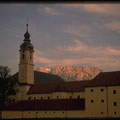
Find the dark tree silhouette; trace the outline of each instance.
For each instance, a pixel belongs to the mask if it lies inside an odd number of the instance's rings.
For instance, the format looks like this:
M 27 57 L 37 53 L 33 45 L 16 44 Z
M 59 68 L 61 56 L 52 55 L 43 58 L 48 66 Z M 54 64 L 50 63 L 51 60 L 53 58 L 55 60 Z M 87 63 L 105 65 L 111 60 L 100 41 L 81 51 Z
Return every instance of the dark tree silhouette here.
M 13 88 L 15 84 L 17 81 L 17 79 L 13 79 L 10 74 L 10 69 L 6 66 L 0 66 L 0 110 L 4 109 L 4 108 L 7 104 L 7 99 L 10 94 L 11 94 L 11 91 L 14 91 L 14 88 Z

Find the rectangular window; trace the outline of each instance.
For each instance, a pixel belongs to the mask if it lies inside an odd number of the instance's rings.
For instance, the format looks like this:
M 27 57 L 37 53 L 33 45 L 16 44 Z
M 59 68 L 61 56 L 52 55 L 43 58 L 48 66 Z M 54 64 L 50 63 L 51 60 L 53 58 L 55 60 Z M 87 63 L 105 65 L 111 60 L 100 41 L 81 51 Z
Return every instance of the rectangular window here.
M 101 92 L 105 91 L 103 90 L 105 89 L 101 89 Z
M 103 112 L 100 113 L 103 114 Z
M 113 106 L 117 106 L 117 102 L 113 102 Z
M 31 100 L 31 97 L 28 97 L 28 100 Z
M 14 97 L 12 101 L 14 104 L 15 100 Z
M 80 99 L 80 95 L 78 95 L 78 99 Z
M 92 92 L 94 92 L 94 90 L 92 89 L 89 90 Z
M 95 102 L 93 101 L 95 100 L 91 100 L 91 103 Z
M 104 103 L 104 100 L 102 98 L 101 103 Z
M 113 94 L 116 94 L 116 90 L 113 90 Z
M 114 113 L 115 114 L 117 114 L 116 110 Z

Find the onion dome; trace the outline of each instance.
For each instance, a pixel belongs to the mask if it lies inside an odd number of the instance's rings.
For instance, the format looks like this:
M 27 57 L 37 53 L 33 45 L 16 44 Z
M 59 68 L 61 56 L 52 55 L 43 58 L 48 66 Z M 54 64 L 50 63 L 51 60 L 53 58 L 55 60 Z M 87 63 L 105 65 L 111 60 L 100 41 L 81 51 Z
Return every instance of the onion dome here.
M 27 26 L 26 33 L 24 35 L 25 38 L 24 41 L 30 41 L 28 42 L 32 41 L 30 39 L 30 35 L 28 31 L 28 24 L 25 26 Z
M 20 49 L 24 51 L 25 50 L 32 50 L 33 52 L 33 48 L 34 48 L 32 44 L 30 43 L 31 39 L 30 41 L 30 35 L 28 31 L 28 24 L 25 26 L 27 26 L 26 33 L 24 35 L 24 41 L 23 39 L 24 43 L 22 45 L 21 43 Z
M 20 47 L 20 49 L 24 51 L 27 50 L 33 50 L 34 47 L 33 46 L 30 42 L 24 42 Z

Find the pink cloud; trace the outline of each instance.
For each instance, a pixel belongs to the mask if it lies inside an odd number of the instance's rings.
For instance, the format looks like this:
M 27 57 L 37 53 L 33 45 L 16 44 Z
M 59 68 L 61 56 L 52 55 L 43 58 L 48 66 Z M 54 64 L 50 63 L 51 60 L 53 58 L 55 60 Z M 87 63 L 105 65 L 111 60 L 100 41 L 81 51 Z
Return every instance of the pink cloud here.
M 109 9 L 108 8 L 110 7 L 103 4 L 99 5 L 101 4 L 83 4 L 85 5 L 81 6 L 85 11 L 90 12 L 104 14 L 110 14 Z
M 62 15 L 62 13 L 61 13 L 55 9 L 53 8 L 48 7 L 44 7 L 44 11 L 48 14 L 53 15 Z
M 96 13 L 105 15 L 109 16 L 107 15 L 112 16 L 120 16 L 119 13 L 120 9 L 120 5 L 118 4 L 67 4 L 63 6 L 65 7 L 69 7 L 73 8 L 82 9 L 87 12 L 94 13 Z
M 62 60 L 62 64 L 65 65 L 78 65 L 89 64 L 91 66 L 97 67 L 101 69 L 107 69 L 105 68 L 109 69 L 107 68 L 113 69 L 118 68 L 120 65 L 120 61 L 119 63 L 120 59 L 112 58 L 111 59 L 108 57 L 85 57 L 83 58 L 78 58 L 70 59 L 66 59 Z
M 74 44 L 70 46 L 66 46 L 65 49 L 66 51 L 74 53 L 83 53 L 88 54 L 94 56 L 105 56 L 107 55 L 110 56 L 108 55 L 112 56 L 110 55 L 115 56 L 120 56 L 120 49 L 113 48 L 109 46 L 105 47 L 101 46 L 95 46 L 86 44 L 83 42 L 79 40 L 74 40 Z
M 49 66 L 62 65 L 81 65 L 79 66 L 85 65 L 85 64 L 90 66 L 97 67 L 104 70 L 109 69 L 118 69 L 120 65 L 120 49 L 114 48 L 110 46 L 102 47 L 104 46 L 97 46 L 89 45 L 79 40 L 74 40 L 74 44 L 70 46 L 65 46 L 56 48 L 56 50 L 52 50 L 57 52 L 58 53 L 50 51 L 48 53 L 46 52 L 42 52 L 38 50 L 35 50 L 34 61 L 36 63 L 42 63 L 49 67 Z M 57 54 L 59 56 L 59 55 L 61 56 L 60 59 L 53 58 L 49 58 L 47 55 L 47 54 L 51 54 L 53 56 Z M 68 57 L 70 58 L 65 57 L 61 57 L 64 56 L 64 52 L 65 53 L 71 56 Z M 79 57 L 74 57 L 71 55 L 75 54 Z M 81 56 L 84 55 L 84 57 Z M 62 51 L 62 55 L 61 53 Z
M 34 58 L 34 62 L 37 63 L 44 63 L 49 64 L 53 62 L 55 61 L 53 60 L 51 60 L 45 57 L 44 58 L 44 53 L 38 50 L 35 50 Z
M 88 47 L 88 46 L 81 41 L 77 40 L 74 40 L 74 45 L 70 46 L 66 46 L 65 50 L 73 53 L 86 52 L 86 50 L 90 49 Z
M 89 36 L 91 32 L 92 31 L 90 27 L 86 25 L 67 25 L 69 26 L 65 26 L 64 31 L 64 32 L 69 33 L 75 35 L 79 37 L 83 37 L 84 38 Z
M 35 59 L 35 62 L 40 63 L 46 63 L 46 66 L 50 67 L 48 66 L 63 65 L 77 66 L 76 65 L 82 66 L 84 64 L 89 64 L 90 66 L 97 67 L 104 70 L 106 68 L 114 69 L 120 66 L 120 59 L 112 58 L 111 59 L 108 57 L 94 57 L 88 58 L 90 57 L 78 58 L 69 58 L 71 59 L 62 58 L 59 60 L 53 59 L 43 58 L 42 56 L 40 57 L 35 57 L 36 61 Z
M 111 30 L 115 31 L 120 32 L 120 22 L 119 21 L 115 21 L 113 22 L 104 24 L 103 26 L 108 29 Z

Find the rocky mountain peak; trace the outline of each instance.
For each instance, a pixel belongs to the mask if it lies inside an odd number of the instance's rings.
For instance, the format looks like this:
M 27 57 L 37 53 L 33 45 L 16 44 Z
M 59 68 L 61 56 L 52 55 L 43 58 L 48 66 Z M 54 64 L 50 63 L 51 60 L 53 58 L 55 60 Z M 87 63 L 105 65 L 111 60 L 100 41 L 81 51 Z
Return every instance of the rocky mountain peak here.
M 73 81 L 86 80 L 90 80 L 100 73 L 101 72 L 103 71 L 96 67 L 89 67 L 75 66 L 71 66 L 57 65 L 57 66 L 53 68 L 47 67 L 40 67 L 36 70 L 38 71 L 47 73 L 54 74 L 59 76 L 66 81 Z

